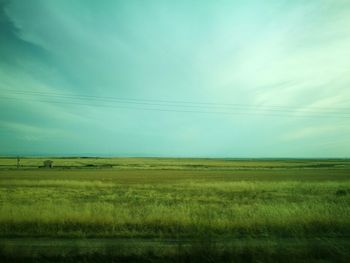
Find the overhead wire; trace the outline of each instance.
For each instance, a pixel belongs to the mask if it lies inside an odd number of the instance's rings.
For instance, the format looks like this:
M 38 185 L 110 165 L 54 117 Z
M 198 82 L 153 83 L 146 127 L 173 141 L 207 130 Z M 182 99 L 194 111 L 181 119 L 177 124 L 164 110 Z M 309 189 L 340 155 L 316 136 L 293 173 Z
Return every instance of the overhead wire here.
M 3 90 L 6 92 L 11 92 L 17 94 L 29 95 L 48 96 L 53 96 L 57 97 L 77 99 L 84 100 L 92 100 L 111 101 L 115 101 L 128 103 L 143 102 L 150 102 L 146 105 L 157 103 L 161 103 L 158 105 L 181 106 L 185 106 L 181 104 L 187 104 L 194 107 L 200 107 L 197 105 L 205 105 L 205 107 L 211 107 L 215 106 L 220 107 L 239 107 L 250 108 L 279 109 L 289 109 L 295 111 L 296 107 L 277 105 L 254 105 L 248 104 L 226 103 L 204 102 L 188 101 L 166 100 L 145 99 L 125 98 L 106 96 L 83 95 L 69 94 L 55 93 L 51 92 L 15 90 Z M 350 110 L 350 108 L 332 107 L 319 107 L 313 106 L 314 111 L 315 110 L 327 111 L 331 110 L 338 111 L 346 110 Z
M 318 111 L 308 111 L 290 107 L 282 106 L 280 109 L 276 108 L 266 108 L 255 105 L 241 104 L 229 104 L 209 103 L 206 106 L 206 102 L 186 102 L 188 105 L 183 101 L 146 100 L 142 99 L 130 99 L 111 97 L 104 97 L 88 95 L 74 95 L 58 93 L 54 93 L 30 91 L 20 91 L 16 90 L 9 92 L 9 90 L 4 90 L 11 95 L 19 95 L 30 96 L 25 98 L 21 97 L 7 97 L 0 94 L 0 99 L 28 100 L 33 101 L 58 104 L 67 104 L 94 107 L 103 107 L 123 109 L 145 110 L 149 111 L 172 112 L 191 113 L 214 114 L 247 115 L 277 116 L 282 117 L 288 116 L 299 117 L 325 117 L 350 118 L 349 112 L 341 112 L 340 109 L 345 110 L 345 108 L 334 108 L 332 112 L 328 110 Z M 136 107 L 133 105 L 141 105 L 144 107 Z M 129 105 L 133 106 L 120 106 L 120 104 Z M 199 110 L 190 110 L 194 108 Z M 225 105 L 230 105 L 230 107 L 224 106 Z M 335 109 L 339 111 L 334 111 Z

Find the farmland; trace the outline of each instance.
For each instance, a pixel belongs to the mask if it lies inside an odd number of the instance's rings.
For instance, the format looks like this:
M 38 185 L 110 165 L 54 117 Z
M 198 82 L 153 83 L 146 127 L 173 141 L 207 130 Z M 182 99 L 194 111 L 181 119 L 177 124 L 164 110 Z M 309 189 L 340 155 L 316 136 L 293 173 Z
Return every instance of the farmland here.
M 4 260 L 70 261 L 104 261 L 108 259 L 149 261 L 173 260 L 191 262 L 195 260 L 222 261 L 282 261 L 301 262 L 333 261 L 348 262 L 350 256 L 350 160 L 254 160 L 208 159 L 114 158 L 53 158 L 54 169 L 40 168 L 45 158 L 22 158 L 18 169 L 15 158 L 0 158 L 0 237 L 1 255 Z

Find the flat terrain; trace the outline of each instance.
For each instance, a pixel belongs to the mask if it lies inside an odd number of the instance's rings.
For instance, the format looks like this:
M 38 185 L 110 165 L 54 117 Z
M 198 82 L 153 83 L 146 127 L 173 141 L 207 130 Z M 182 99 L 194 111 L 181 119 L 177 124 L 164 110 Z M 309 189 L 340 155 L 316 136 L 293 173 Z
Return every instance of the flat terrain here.
M 39 168 L 45 159 L 23 158 L 18 169 L 15 158 L 0 158 L 0 244 L 3 260 L 46 261 L 104 261 L 113 259 L 121 261 L 189 261 L 237 261 L 346 262 L 350 259 L 350 160 L 263 160 L 197 159 L 121 158 L 45 158 L 53 160 L 54 168 Z

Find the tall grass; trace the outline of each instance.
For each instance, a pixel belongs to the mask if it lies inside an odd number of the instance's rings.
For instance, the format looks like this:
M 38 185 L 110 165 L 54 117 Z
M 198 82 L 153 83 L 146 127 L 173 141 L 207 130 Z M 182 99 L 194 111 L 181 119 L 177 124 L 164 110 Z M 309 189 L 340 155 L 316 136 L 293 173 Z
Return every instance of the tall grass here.
M 299 182 L 293 181 L 284 182 L 236 181 L 202 181 L 195 178 L 183 182 L 155 184 L 126 184 L 113 182 L 74 180 L 31 180 L 16 178 L 0 182 L 0 235 L 5 236 L 123 237 L 195 238 L 205 233 L 217 238 L 230 237 L 285 237 L 350 236 L 350 181 Z
M 123 168 L 112 170 L 44 170 L 40 169 L 24 170 L 0 170 L 0 262 L 7 262 L 299 262 L 349 262 L 350 258 L 350 171 L 347 167 L 328 169 L 323 165 L 334 165 L 337 161 L 304 161 L 242 162 L 168 159 L 124 159 L 95 159 L 96 163 L 123 161 Z M 78 163 L 80 159 L 60 159 L 61 164 Z M 149 170 L 132 170 L 133 162 L 140 162 L 137 168 L 149 166 Z M 255 169 L 255 165 L 261 165 L 264 169 Z M 26 160 L 27 165 L 31 165 L 30 160 Z M 323 164 L 317 168 L 309 167 Z M 132 240 L 133 244 L 128 244 L 128 240 Z M 107 243 L 98 245 L 99 241 Z M 229 170 L 238 168 L 243 170 Z

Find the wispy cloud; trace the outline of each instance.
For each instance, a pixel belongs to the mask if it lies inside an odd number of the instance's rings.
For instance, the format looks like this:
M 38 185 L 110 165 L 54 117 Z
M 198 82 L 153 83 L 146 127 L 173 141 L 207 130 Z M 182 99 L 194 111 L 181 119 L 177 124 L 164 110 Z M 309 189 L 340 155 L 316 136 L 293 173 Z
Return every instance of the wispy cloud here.
M 243 1 L 150 1 L 146 3 L 130 1 L 78 1 L 11 0 L 0 8 L 4 17 L 0 36 L 0 84 L 1 96 L 9 95 L 17 100 L 0 100 L 0 121 L 8 131 L 13 130 L 15 135 L 8 134 L 2 140 L 9 140 L 20 133 L 31 138 L 51 138 L 55 132 L 66 139 L 66 149 L 71 149 L 72 137 L 79 138 L 81 150 L 85 141 L 90 152 L 99 153 L 109 147 L 117 154 L 120 149 L 147 152 L 151 155 L 170 155 L 176 150 L 177 154 L 201 155 L 215 152 L 216 156 L 239 156 L 249 146 L 249 154 L 262 153 L 258 149 L 270 144 L 269 154 L 284 154 L 288 151 L 279 147 L 278 142 L 304 142 L 309 139 L 342 135 L 349 131 L 349 123 L 345 121 L 340 124 L 340 118 L 317 118 L 337 107 L 340 115 L 348 115 L 350 106 L 350 48 L 350 4 L 347 0 L 331 1 Z M 70 103 L 63 104 L 61 98 L 49 99 L 33 95 L 14 94 L 10 91 L 21 90 L 53 93 L 138 99 L 173 100 L 196 102 L 204 101 L 245 105 L 240 111 L 246 114 L 207 115 L 127 109 Z M 262 111 L 261 106 L 275 106 L 275 111 Z M 298 152 L 293 148 L 293 155 L 304 153 L 302 146 Z M 316 146 L 307 153 L 311 155 L 318 152 Z M 337 154 L 336 147 L 332 147 L 332 156 Z M 48 139 L 47 144 L 56 145 Z
M 43 126 L 39 126 L 28 124 L 16 122 L 4 122 L 0 123 L 0 130 L 2 130 L 2 132 L 9 132 L 16 136 L 17 138 L 18 139 L 32 141 L 39 141 L 51 139 L 55 139 L 62 138 L 66 137 L 69 133 L 66 131 L 61 129 L 55 128 L 50 128 Z
M 310 126 L 304 125 L 306 126 L 286 133 L 281 138 L 286 141 L 290 141 L 309 138 L 318 139 L 322 142 L 322 136 L 325 135 L 331 135 L 332 138 L 336 134 L 345 134 L 350 133 L 350 127 L 349 123 L 346 124 L 342 123 L 344 124 L 322 125 Z

